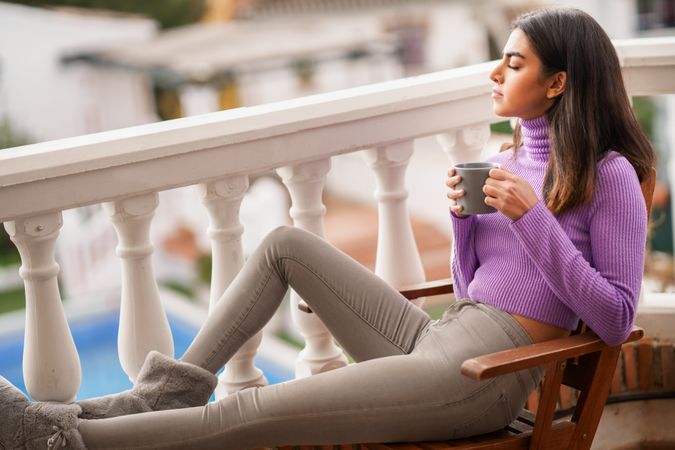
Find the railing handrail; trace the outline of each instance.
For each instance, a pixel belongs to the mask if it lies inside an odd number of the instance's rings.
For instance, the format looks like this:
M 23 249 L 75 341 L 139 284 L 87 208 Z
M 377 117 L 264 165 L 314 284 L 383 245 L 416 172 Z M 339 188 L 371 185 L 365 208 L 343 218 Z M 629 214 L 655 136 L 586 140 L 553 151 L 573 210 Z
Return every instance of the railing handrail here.
M 32 145 L 0 152 L 0 217 L 20 253 L 27 305 L 23 369 L 26 386 L 34 399 L 70 402 L 75 398 L 82 377 L 79 356 L 63 311 L 58 281 L 59 268 L 54 250 L 64 218 L 61 210 L 100 202 L 117 236 L 117 253 L 121 269 L 120 328 L 117 339 L 120 362 L 128 376 L 135 379 L 150 349 L 173 355 L 173 342 L 153 268 L 150 229 L 160 199 L 157 191 L 198 184 L 195 195 L 208 213 L 212 260 L 211 306 L 222 300 L 222 294 L 244 264 L 239 208 L 250 182 L 247 175 L 275 168 L 289 192 L 292 205 L 289 212 L 295 226 L 323 237 L 325 209 L 321 197 L 332 162 L 330 156 L 364 149 L 364 161 L 375 176 L 374 196 L 378 204 L 378 235 L 375 273 L 393 286 L 415 284 L 424 280 L 424 270 L 410 222 L 405 174 L 415 150 L 414 138 L 437 135 L 439 145 L 452 161 L 480 158 L 490 134 L 488 124 L 498 120 L 491 108 L 489 73 L 495 62 L 482 64 L 309 97 Z M 675 39 L 625 43 L 620 52 L 629 92 L 675 93 Z M 314 316 L 293 319 L 307 344 L 296 360 L 296 377 L 308 376 L 348 362 L 326 327 Z M 263 374 L 252 362 L 261 337 L 258 332 L 229 361 L 219 383 L 229 394 L 252 385 L 268 384 Z M 96 244 L 82 254 L 76 268 L 86 277 L 95 273 L 87 268 L 93 254 L 102 253 L 101 239 L 94 239 Z M 290 302 L 293 312 L 300 300 L 296 292 Z
M 474 124 L 488 123 L 498 120 L 491 110 L 489 95 L 491 84 L 488 75 L 495 62 L 480 64 L 280 102 L 214 113 L 41 143 L 4 150 L 0 154 L 0 221 L 9 221 L 18 217 L 108 201 L 117 198 L 173 188 L 238 174 L 251 173 L 433 134 Z M 658 86 L 639 71 L 675 65 L 675 37 L 616 41 L 623 67 L 639 70 L 626 75 L 629 89 L 642 95 L 649 92 L 675 91 L 675 80 L 662 80 Z M 396 115 L 396 125 L 390 120 Z
M 172 120 L 141 125 L 22 146 L 4 150 L 0 155 L 0 187 L 37 180 L 44 176 L 56 177 L 75 173 L 77 168 L 88 171 L 129 163 L 128 155 L 133 153 L 135 162 L 182 154 L 195 150 L 263 139 L 333 124 L 471 97 L 489 92 L 489 79 L 477 75 L 487 74 L 491 66 L 491 62 L 384 82 L 250 107 L 244 107 Z M 47 156 L 57 151 L 60 159 L 55 161 Z M 115 148 L 120 143 L 131 148 Z M 179 139 L 167 142 L 167 137 Z
M 671 65 L 675 64 L 675 36 L 667 36 L 665 37 L 657 37 L 630 39 L 621 39 L 613 40 L 622 67 L 650 66 L 651 65 Z

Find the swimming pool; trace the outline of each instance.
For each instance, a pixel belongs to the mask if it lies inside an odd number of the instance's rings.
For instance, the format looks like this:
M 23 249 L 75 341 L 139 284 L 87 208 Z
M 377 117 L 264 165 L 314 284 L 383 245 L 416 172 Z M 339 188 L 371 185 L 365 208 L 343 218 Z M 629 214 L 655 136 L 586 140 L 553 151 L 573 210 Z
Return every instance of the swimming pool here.
M 117 352 L 117 338 L 119 319 L 118 313 L 108 313 L 71 323 L 71 330 L 80 358 L 82 373 L 82 383 L 76 398 L 81 399 L 118 392 L 130 388 L 132 385 L 127 375 L 122 371 Z M 22 371 L 23 334 L 5 336 L 0 343 L 0 374 L 26 393 Z M 174 340 L 175 355 L 182 355 L 196 334 L 197 328 L 169 314 L 168 317 Z M 263 371 L 271 384 L 289 380 L 294 378 L 293 372 L 259 356 L 255 360 L 256 366 Z

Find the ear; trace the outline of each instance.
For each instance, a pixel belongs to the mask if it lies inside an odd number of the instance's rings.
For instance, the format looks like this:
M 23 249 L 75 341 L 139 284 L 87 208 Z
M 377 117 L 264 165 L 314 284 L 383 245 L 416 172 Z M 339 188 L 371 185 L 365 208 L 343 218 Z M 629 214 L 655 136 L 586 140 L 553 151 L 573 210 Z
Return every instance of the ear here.
M 547 90 L 546 95 L 548 99 L 553 99 L 559 96 L 564 92 L 566 85 L 567 77 L 567 73 L 564 71 L 560 71 L 550 77 L 547 84 Z

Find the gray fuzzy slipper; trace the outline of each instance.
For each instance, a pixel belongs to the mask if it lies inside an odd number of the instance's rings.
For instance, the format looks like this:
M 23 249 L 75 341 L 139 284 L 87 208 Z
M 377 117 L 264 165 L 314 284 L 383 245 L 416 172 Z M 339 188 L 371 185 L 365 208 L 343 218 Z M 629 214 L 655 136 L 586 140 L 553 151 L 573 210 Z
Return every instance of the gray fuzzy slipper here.
M 181 362 L 153 350 L 148 355 L 138 376 L 134 387 L 130 390 L 108 396 L 84 400 L 76 402 L 82 407 L 81 418 L 86 419 L 106 418 L 151 411 L 186 408 L 205 405 L 208 401 L 217 384 L 217 377 L 207 370 L 192 364 Z
M 29 450 L 62 449 L 87 450 L 77 429 L 78 419 L 81 409 L 78 405 L 46 402 L 33 403 L 20 391 L 5 379 L 0 376 L 0 447 L 9 450 L 25 449 Z

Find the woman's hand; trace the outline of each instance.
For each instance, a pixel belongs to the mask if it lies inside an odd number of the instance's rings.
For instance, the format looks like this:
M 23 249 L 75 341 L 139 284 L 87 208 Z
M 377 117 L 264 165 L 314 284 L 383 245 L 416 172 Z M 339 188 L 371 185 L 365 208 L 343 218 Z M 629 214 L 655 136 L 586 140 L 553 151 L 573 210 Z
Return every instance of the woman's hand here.
M 493 207 L 514 221 L 518 220 L 538 202 L 538 198 L 535 192 L 529 183 L 524 179 L 502 168 L 491 170 L 482 191 L 486 194 L 485 204 Z
M 451 167 L 448 171 L 448 177 L 446 181 L 446 185 L 450 188 L 446 196 L 450 199 L 450 209 L 455 215 L 459 217 L 464 217 L 461 213 L 463 207 L 457 204 L 457 199 L 465 194 L 465 192 L 463 189 L 459 190 L 455 190 L 456 185 L 461 182 L 461 177 L 457 175 L 454 167 Z

